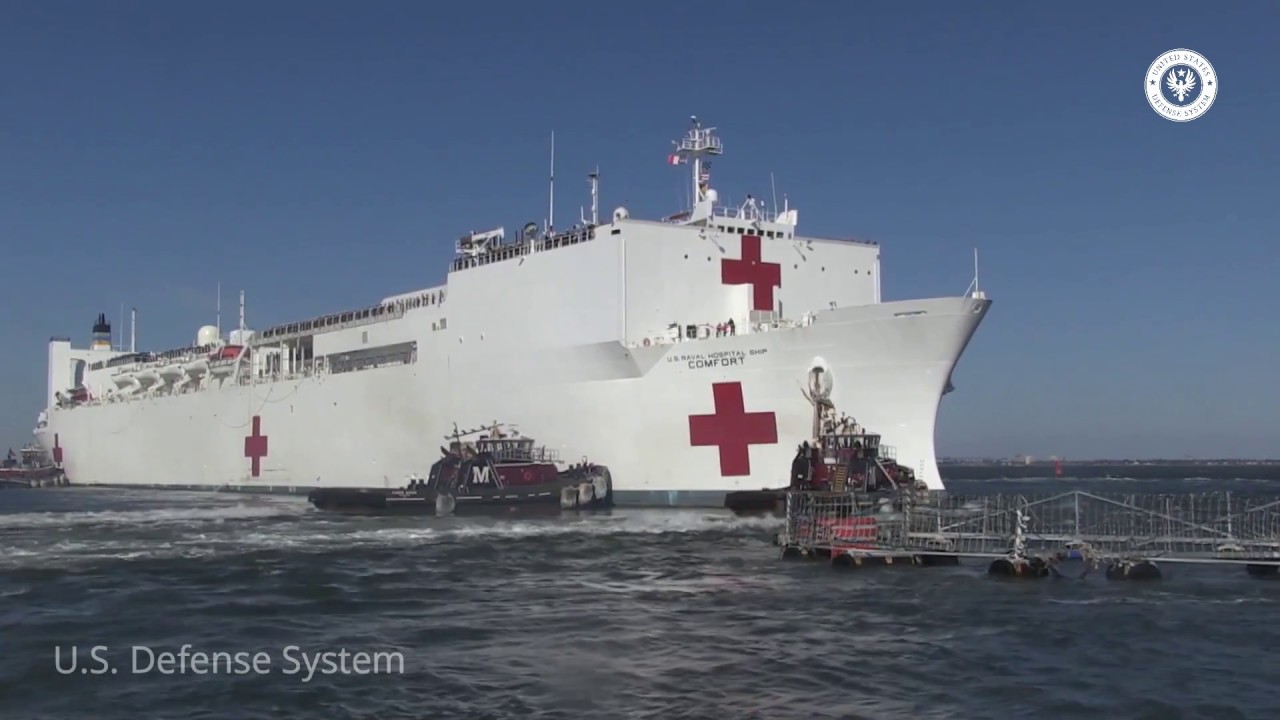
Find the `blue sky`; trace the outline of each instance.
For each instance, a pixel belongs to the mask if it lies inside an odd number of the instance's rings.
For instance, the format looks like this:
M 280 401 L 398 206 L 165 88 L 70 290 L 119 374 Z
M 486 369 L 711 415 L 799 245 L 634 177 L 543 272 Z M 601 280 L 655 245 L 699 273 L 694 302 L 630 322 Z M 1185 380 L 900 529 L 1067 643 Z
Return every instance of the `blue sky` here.
M 549 133 L 557 133 L 558 216 L 571 219 L 588 199 L 584 173 L 600 165 L 603 209 L 626 204 L 635 215 L 655 216 L 681 209 L 683 175 L 662 163 L 692 113 L 720 128 L 728 152 L 715 166 L 722 194 L 768 196 L 770 171 L 797 208 L 806 234 L 865 237 L 883 243 L 885 299 L 962 293 L 970 279 L 972 247 L 981 249 L 983 286 L 997 302 L 962 361 L 937 431 L 940 453 L 1093 456 L 1280 456 L 1280 331 L 1275 320 L 1280 307 L 1280 83 L 1276 83 L 1280 5 L 1262 2 L 1160 3 L 528 3 L 68 3 L 0 1 L 0 247 L 6 272 L 0 286 L 0 445 L 23 443 L 42 402 L 48 336 L 71 335 L 83 343 L 96 313 L 138 306 L 140 346 L 169 348 L 192 342 L 196 327 L 212 320 L 217 281 L 230 319 L 238 289 L 247 290 L 251 326 L 353 307 L 442 280 L 454 237 L 468 231 L 544 218 Z M 1204 54 L 1219 73 L 1221 94 L 1207 114 L 1191 123 L 1169 123 L 1149 108 L 1140 85 L 1147 67 L 1161 52 L 1182 46 Z

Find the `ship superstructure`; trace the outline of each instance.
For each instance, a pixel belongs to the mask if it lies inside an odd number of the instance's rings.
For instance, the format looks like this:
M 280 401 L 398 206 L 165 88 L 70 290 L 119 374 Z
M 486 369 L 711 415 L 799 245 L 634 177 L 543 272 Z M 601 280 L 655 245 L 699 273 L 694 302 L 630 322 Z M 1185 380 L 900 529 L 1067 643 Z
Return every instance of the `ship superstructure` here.
M 795 449 L 785 440 L 807 433 L 810 413 L 796 403 L 813 368 L 822 367 L 832 381 L 832 399 L 897 447 L 898 459 L 931 487 L 941 487 L 934 455 L 934 421 L 954 367 L 991 303 L 974 285 L 964 296 L 882 303 L 879 245 L 802 236 L 794 207 L 771 212 L 752 196 L 737 204 L 722 203 L 711 183 L 711 160 L 725 151 L 717 133 L 695 120 L 667 160 L 692 173 L 692 205 L 686 212 L 655 220 L 633 218 L 624 206 L 599 221 L 599 174 L 589 174 L 592 206 L 579 224 L 562 231 L 530 221 L 510 238 L 504 226 L 460 237 L 444 283 L 385 298 L 365 307 L 254 331 L 247 326 L 242 292 L 239 326 L 224 335 L 219 325 L 200 327 L 191 346 L 158 352 L 112 349 L 104 316 L 88 349 L 56 337 L 49 345 L 48 406 L 35 432 L 76 484 L 149 485 L 296 492 L 322 487 L 395 487 L 427 471 L 453 423 L 482 424 L 497 416 L 536 430 L 549 448 L 579 448 L 611 469 L 617 503 L 719 505 L 727 491 L 776 486 Z

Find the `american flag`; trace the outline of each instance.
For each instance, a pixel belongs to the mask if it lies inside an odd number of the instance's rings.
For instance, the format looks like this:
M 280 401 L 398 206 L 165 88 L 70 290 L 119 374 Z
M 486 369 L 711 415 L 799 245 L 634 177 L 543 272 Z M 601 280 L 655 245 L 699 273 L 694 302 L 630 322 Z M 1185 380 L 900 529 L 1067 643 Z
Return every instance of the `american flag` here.
M 709 182 L 710 176 L 710 171 L 711 163 L 709 161 L 702 163 L 700 169 L 699 182 L 704 183 Z

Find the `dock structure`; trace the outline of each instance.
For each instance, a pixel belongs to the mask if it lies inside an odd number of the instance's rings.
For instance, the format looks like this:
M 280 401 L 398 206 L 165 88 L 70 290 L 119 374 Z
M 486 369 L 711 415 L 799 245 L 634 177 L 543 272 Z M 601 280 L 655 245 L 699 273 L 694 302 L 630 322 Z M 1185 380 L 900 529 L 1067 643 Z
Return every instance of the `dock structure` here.
M 1034 578 L 1064 574 L 1064 567 L 1105 568 L 1108 579 L 1154 579 L 1160 577 L 1159 563 L 1193 563 L 1243 566 L 1250 575 L 1273 576 L 1280 574 L 1280 498 L 1259 498 L 1225 492 L 1199 494 L 1103 494 L 1076 490 L 1043 495 L 1005 494 L 970 496 L 906 492 L 882 494 L 791 492 L 786 495 L 786 528 L 777 538 L 785 557 L 817 557 L 842 565 L 955 565 L 963 558 L 988 560 L 990 574 Z

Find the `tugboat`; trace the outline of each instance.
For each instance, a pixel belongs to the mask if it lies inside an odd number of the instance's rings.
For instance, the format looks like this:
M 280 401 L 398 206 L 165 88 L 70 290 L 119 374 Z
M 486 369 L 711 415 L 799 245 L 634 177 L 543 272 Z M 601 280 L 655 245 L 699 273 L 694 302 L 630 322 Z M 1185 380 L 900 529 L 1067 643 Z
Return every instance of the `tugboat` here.
M 473 514 L 530 510 L 591 510 L 609 508 L 613 502 L 611 476 L 606 467 L 589 462 L 585 457 L 578 463 L 567 465 L 560 461 L 555 450 L 535 446 L 534 439 L 514 431 L 504 432 L 503 425 L 496 422 L 489 427 L 459 432 L 456 424 L 447 449 L 441 446 L 442 458 L 434 463 L 425 479 L 411 477 L 405 488 L 391 489 L 359 488 L 325 488 L 313 490 L 307 498 L 319 511 L 367 515 L 424 515 Z M 480 435 L 475 442 L 463 440 L 471 435 Z
M 818 367 L 811 370 L 809 390 L 803 393 L 814 407 L 813 439 L 801 443 L 792 462 L 789 487 L 734 492 L 726 495 L 725 507 L 740 516 L 767 515 L 785 517 L 787 491 L 806 491 L 841 494 L 873 504 L 881 497 L 904 491 L 927 491 L 927 487 L 916 479 L 911 468 L 897 464 L 893 448 L 881 442 L 881 436 L 868 430 L 843 413 L 838 415 L 830 400 L 831 376 Z
M 50 459 L 43 449 L 33 444 L 27 444 L 16 455 L 11 448 L 4 460 L 0 462 L 0 488 L 7 487 L 35 488 L 39 487 L 60 486 L 67 484 L 62 469 Z

